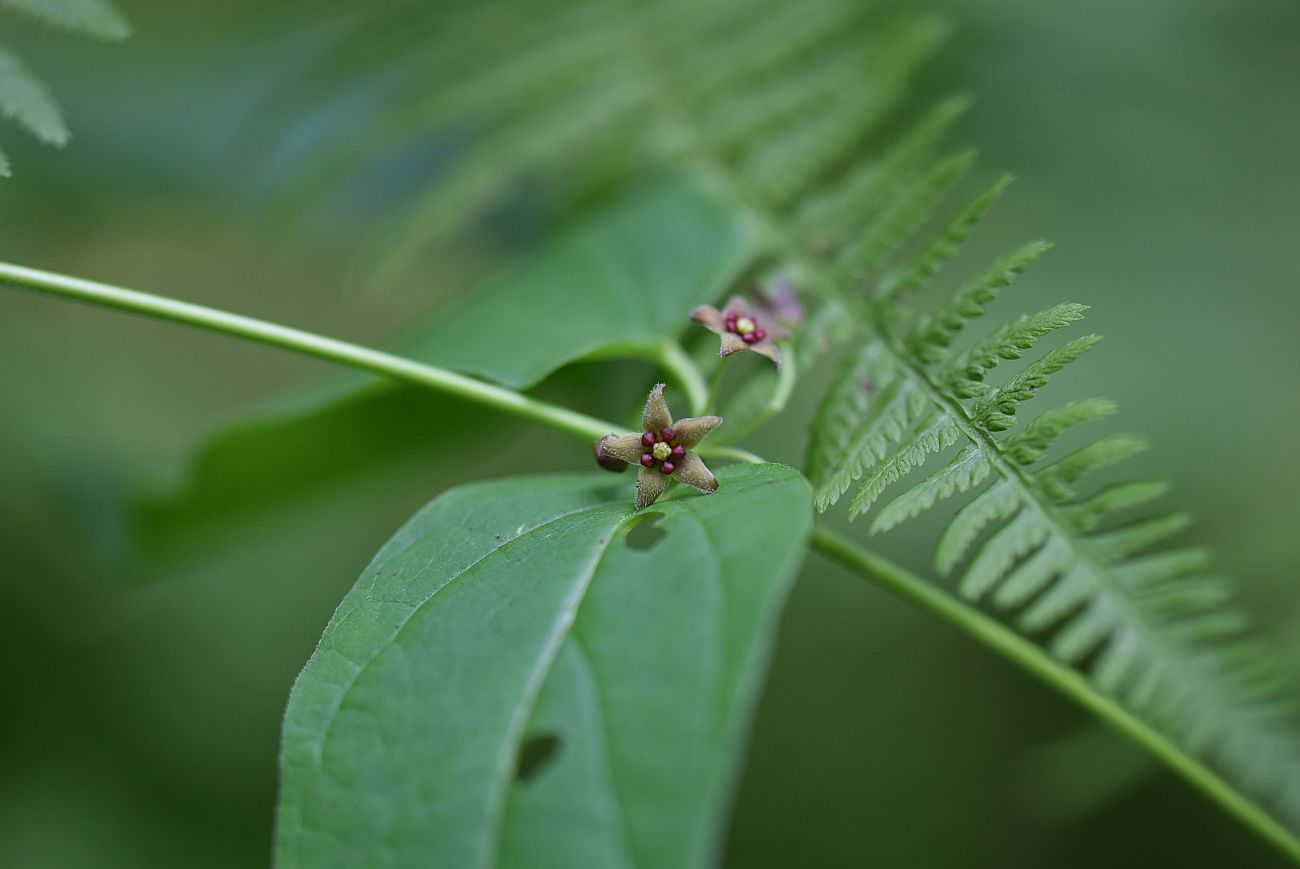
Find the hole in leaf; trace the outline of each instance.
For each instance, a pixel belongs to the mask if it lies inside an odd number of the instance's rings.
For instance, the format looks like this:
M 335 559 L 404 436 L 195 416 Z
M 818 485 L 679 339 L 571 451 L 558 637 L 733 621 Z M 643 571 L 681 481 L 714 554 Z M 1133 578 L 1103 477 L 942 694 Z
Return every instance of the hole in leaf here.
M 641 515 L 635 518 L 634 523 L 626 535 L 626 543 L 629 548 L 640 551 L 651 550 L 667 536 L 667 532 L 661 528 L 657 527 L 657 523 L 663 518 L 663 514 L 656 512 Z
M 561 745 L 560 737 L 553 733 L 534 735 L 521 746 L 517 760 L 515 777 L 517 781 L 528 782 L 553 760 Z

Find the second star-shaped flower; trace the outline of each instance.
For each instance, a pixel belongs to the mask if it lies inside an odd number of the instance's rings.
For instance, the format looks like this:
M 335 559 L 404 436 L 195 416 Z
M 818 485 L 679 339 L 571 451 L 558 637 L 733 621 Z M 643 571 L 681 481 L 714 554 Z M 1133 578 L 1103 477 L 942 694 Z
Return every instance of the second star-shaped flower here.
M 779 367 L 781 360 L 780 352 L 773 342 L 777 339 L 788 337 L 789 332 L 772 318 L 766 316 L 761 320 L 757 312 L 741 297 L 733 296 L 722 311 L 708 305 L 698 306 L 691 314 L 692 319 L 720 336 L 721 340 L 719 354 L 723 358 L 742 350 L 752 350 L 767 357 Z
M 671 478 L 708 493 L 716 492 L 718 485 L 717 481 L 693 448 L 712 430 L 722 422 L 722 417 L 710 416 L 683 419 L 674 423 L 663 396 L 664 384 L 657 384 L 650 393 L 643 414 L 643 432 L 604 441 L 604 452 L 638 468 L 636 508 L 642 509 L 653 503 L 665 491 Z

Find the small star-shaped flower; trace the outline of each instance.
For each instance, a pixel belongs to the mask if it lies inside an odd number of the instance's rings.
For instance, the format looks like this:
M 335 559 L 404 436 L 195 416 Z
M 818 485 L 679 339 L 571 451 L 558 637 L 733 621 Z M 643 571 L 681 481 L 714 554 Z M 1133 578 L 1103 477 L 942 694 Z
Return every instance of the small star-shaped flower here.
M 666 489 L 671 477 L 709 494 L 716 491 L 719 483 L 693 449 L 708 433 L 722 423 L 722 418 L 715 416 L 682 419 L 674 423 L 663 396 L 664 384 L 657 384 L 650 393 L 643 414 L 643 432 L 601 441 L 603 452 L 628 464 L 640 466 L 637 479 L 636 507 L 641 510 L 653 503 Z
M 733 296 L 722 311 L 707 305 L 697 307 L 690 316 L 693 320 L 721 336 L 719 355 L 724 358 L 738 351 L 749 349 L 768 357 L 779 367 L 782 358 L 773 340 L 788 337 L 789 332 L 771 316 L 760 317 L 741 296 Z

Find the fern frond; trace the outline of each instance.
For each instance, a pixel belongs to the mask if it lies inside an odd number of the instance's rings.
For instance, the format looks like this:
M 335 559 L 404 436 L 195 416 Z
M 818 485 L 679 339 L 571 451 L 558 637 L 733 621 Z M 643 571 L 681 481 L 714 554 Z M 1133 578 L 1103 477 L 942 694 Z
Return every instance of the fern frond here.
M 43 142 L 58 147 L 65 145 L 70 135 L 58 105 L 45 87 L 16 56 L 0 46 L 0 113 L 13 120 Z
M 955 256 L 985 215 L 1001 197 L 1013 179 L 1009 173 L 1004 173 L 959 211 L 939 235 L 928 244 L 909 266 L 896 272 L 884 281 L 876 293 L 877 298 L 891 302 L 901 294 L 918 289 L 934 277 L 948 260 Z
M 873 533 L 889 530 L 901 522 L 916 516 L 933 506 L 938 501 L 969 490 L 983 482 L 991 471 L 992 465 L 985 451 L 980 447 L 972 445 L 965 448 L 950 460 L 947 465 L 900 495 L 880 510 L 870 528 Z
M 1062 303 L 1034 313 L 1022 316 L 991 334 L 964 353 L 941 373 L 944 387 L 954 397 L 962 399 L 988 395 L 989 389 L 984 383 L 985 376 L 1003 362 L 1017 360 L 1040 339 L 1081 319 L 1088 306 L 1073 303 Z
M 982 274 L 960 287 L 947 302 L 933 313 L 922 316 L 907 338 L 908 349 L 923 364 L 936 364 L 946 359 L 951 344 L 968 323 L 983 315 L 987 306 L 1024 271 L 1050 249 L 1050 243 L 1038 241 L 1026 245 L 996 262 Z
M 0 5 L 27 15 L 54 27 L 109 41 L 117 41 L 127 38 L 131 32 L 130 24 L 109 0 L 0 0 Z
M 939 202 L 964 177 L 974 164 L 975 152 L 968 150 L 950 155 L 887 194 L 880 212 L 857 237 L 847 243 L 838 255 L 838 264 L 851 278 L 861 278 L 871 269 L 877 266 L 886 255 L 894 251 L 926 222 Z

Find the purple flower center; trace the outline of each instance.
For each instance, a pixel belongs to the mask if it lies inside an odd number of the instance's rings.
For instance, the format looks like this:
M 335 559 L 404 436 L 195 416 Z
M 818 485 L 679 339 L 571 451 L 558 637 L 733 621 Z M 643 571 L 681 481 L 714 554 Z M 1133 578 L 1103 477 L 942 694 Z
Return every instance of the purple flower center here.
M 744 342 L 751 345 L 764 340 L 767 336 L 766 331 L 762 329 L 757 320 L 752 314 L 742 315 L 736 312 L 728 312 L 724 318 L 724 325 L 727 332 L 739 335 Z
M 664 475 L 672 474 L 679 465 L 686 452 L 685 447 L 679 443 L 676 433 L 672 428 L 663 428 L 658 433 L 650 432 L 643 434 L 642 443 L 646 450 L 641 456 L 640 463 L 647 468 L 657 467 Z

